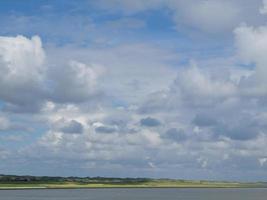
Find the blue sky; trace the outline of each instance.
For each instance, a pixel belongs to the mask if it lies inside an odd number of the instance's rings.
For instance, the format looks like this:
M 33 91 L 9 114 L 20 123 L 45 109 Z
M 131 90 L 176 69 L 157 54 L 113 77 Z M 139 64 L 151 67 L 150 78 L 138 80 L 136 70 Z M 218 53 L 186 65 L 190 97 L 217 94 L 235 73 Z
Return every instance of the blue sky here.
M 135 0 L 33 1 L 0 1 L 0 174 L 16 174 L 70 176 L 159 177 L 188 179 L 233 180 L 267 180 L 267 148 L 267 118 L 266 101 L 267 97 L 266 74 L 267 28 L 266 24 L 267 2 L 260 0 L 251 1 L 247 0 Z

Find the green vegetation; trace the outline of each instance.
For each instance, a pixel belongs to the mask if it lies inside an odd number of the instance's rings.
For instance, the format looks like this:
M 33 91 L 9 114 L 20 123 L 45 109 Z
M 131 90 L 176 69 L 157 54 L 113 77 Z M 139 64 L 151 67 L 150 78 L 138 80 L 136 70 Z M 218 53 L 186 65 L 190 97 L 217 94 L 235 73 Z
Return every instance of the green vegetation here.
M 0 175 L 0 189 L 47 189 L 51 188 L 55 189 L 80 188 L 153 188 L 216 188 L 242 188 L 263 187 L 267 187 L 267 183 L 262 182 L 252 183 L 228 182 L 204 181 L 190 181 L 184 180 L 162 179 L 133 178 L 121 178 L 87 177 L 82 178 L 78 177 L 47 177 L 25 176 L 14 176 Z

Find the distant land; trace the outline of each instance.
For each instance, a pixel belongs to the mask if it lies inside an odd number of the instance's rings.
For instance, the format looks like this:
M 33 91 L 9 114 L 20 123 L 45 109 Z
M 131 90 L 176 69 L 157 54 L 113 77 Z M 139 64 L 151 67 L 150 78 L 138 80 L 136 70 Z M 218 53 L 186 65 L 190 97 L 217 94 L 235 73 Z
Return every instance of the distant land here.
M 0 175 L 0 189 L 61 189 L 96 188 L 267 188 L 267 182 L 238 182 L 216 181 L 194 180 L 163 179 L 137 178 L 118 178 L 96 177 L 60 177 L 38 176 L 27 176 L 5 175 Z

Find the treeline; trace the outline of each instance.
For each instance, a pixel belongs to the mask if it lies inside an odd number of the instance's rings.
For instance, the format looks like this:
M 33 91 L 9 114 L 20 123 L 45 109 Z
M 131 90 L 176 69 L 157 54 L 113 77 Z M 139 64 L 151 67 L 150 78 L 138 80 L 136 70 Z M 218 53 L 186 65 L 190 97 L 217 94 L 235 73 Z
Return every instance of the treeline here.
M 143 178 L 117 178 L 97 177 L 60 177 L 40 176 L 27 176 L 7 175 L 0 175 L 0 183 L 4 183 L 11 182 L 9 183 L 21 182 L 25 182 L 23 183 L 30 182 L 70 182 L 89 183 L 110 183 L 114 184 L 119 183 L 131 184 L 142 183 L 147 182 L 152 180 L 153 179 Z

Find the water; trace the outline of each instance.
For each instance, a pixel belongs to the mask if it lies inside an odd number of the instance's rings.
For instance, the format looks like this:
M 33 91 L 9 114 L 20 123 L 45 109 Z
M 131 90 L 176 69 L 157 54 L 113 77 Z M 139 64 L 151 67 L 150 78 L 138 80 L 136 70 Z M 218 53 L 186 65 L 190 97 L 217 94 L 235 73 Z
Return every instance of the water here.
M 267 200 L 267 189 L 80 189 L 58 190 L 6 190 L 0 191 L 0 200 Z

